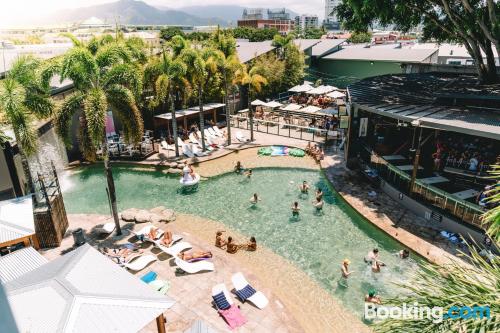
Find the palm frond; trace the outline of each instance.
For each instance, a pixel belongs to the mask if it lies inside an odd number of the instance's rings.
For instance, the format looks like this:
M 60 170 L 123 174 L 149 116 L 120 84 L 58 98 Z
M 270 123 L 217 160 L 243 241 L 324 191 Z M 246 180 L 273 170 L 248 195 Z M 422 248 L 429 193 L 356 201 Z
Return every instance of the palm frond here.
M 71 147 L 70 130 L 70 126 L 73 115 L 77 112 L 82 109 L 83 105 L 84 95 L 79 92 L 76 92 L 66 99 L 56 111 L 54 116 L 54 120 L 56 131 L 63 140 L 67 147 Z
M 132 92 L 123 86 L 116 84 L 107 88 L 106 92 L 108 104 L 111 106 L 114 112 L 119 118 L 124 128 L 125 141 L 135 143 L 140 142 L 144 131 L 142 116 L 137 106 Z
M 145 51 L 147 48 L 147 46 L 142 38 L 136 37 L 132 37 L 125 40 L 125 44 L 128 49 L 134 60 L 142 64 L 146 63 L 148 59 Z
M 80 47 L 74 47 L 67 52 L 64 56 L 62 63 L 60 75 L 61 75 L 61 80 L 68 78 L 72 80 L 77 90 L 87 90 L 94 86 L 94 81 L 98 76 L 98 66 L 92 54 L 86 48 Z
M 32 92 L 27 94 L 24 102 L 26 109 L 31 111 L 34 115 L 40 119 L 46 118 L 52 115 L 54 108 L 54 103 L 51 98 L 49 94 L 37 93 Z
M 103 76 L 102 80 L 102 84 L 105 89 L 109 86 L 117 84 L 122 85 L 129 88 L 134 94 L 135 98 L 139 98 L 142 93 L 142 75 L 141 70 L 131 64 L 125 63 L 113 65 Z
M 53 77 L 58 74 L 61 70 L 61 59 L 59 58 L 54 58 L 44 62 L 39 70 L 40 81 L 41 85 L 44 90 L 48 91 L 51 89 L 50 84 Z
M 109 43 L 99 48 L 97 52 L 95 57 L 97 65 L 101 68 L 105 68 L 117 63 L 130 63 L 132 58 L 131 53 L 128 48 L 124 45 L 116 43 Z
M 83 102 L 85 118 L 86 118 L 89 137 L 90 137 L 95 148 L 102 143 L 103 138 L 105 129 L 106 115 L 108 108 L 107 100 L 104 91 L 98 88 L 94 88 L 89 91 L 86 95 Z
M 73 44 L 73 46 L 78 47 L 82 47 L 84 46 L 82 42 L 76 38 L 73 34 L 69 33 L 60 33 L 59 36 L 68 38 Z
M 36 79 L 36 71 L 40 64 L 40 60 L 30 55 L 23 55 L 16 59 L 12 64 L 7 76 L 13 78 L 18 82 L 24 86 L 31 85 Z

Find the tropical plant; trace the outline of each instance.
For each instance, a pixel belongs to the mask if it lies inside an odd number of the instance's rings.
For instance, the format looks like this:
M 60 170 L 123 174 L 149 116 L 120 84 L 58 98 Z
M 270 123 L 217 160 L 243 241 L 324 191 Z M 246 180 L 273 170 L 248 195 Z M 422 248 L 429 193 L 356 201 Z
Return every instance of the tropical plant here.
M 434 318 L 412 319 L 405 318 L 384 320 L 375 326 L 375 330 L 379 332 L 403 333 L 438 332 L 471 332 L 475 333 L 486 332 L 497 332 L 500 325 L 500 315 L 497 311 L 500 307 L 500 263 L 497 258 L 488 257 L 487 247 L 479 252 L 477 244 L 471 244 L 469 248 L 470 254 L 462 253 L 463 258 L 469 264 L 465 264 L 458 259 L 442 266 L 426 263 L 417 271 L 409 282 L 401 285 L 411 293 L 385 300 L 383 305 L 401 307 L 405 304 L 412 305 L 417 301 L 419 306 L 432 308 L 440 307 L 447 311 L 454 306 L 461 308 L 465 306 L 470 308 L 463 317 L 456 314 L 456 318 L 445 318 L 441 321 Z M 498 183 L 490 189 L 488 202 L 496 206 L 484 214 L 483 219 L 489 225 L 488 234 L 494 241 L 500 239 L 500 189 L 498 185 L 500 178 L 500 166 L 494 166 L 492 174 Z M 489 306 L 490 310 L 489 317 L 474 311 L 474 306 Z M 476 314 L 481 316 L 477 319 Z
M 267 80 L 262 75 L 258 74 L 259 68 L 255 66 L 248 71 L 246 66 L 242 64 L 241 68 L 236 71 L 235 76 L 233 83 L 238 84 L 244 86 L 247 91 L 248 97 L 248 103 L 249 119 L 251 136 L 250 140 L 254 142 L 253 119 L 252 99 L 255 95 L 255 94 L 261 91 L 263 86 L 267 84 Z
M 13 131 L 16 142 L 19 148 L 23 170 L 27 181 L 26 188 L 27 192 L 34 193 L 34 186 L 28 160 L 29 156 L 35 153 L 38 147 L 38 137 L 37 132 L 33 124 L 34 118 L 46 118 L 52 114 L 54 106 L 50 98 L 50 92 L 49 81 L 46 79 L 45 70 L 41 65 L 40 61 L 30 56 L 22 56 L 15 61 L 4 79 L 0 83 L 0 119 L 4 119 L 7 124 L 11 126 Z
M 247 39 L 251 42 L 257 42 L 269 40 L 273 40 L 275 35 L 279 34 L 279 31 L 275 28 L 268 28 L 260 29 L 248 27 L 238 27 L 230 30 L 234 38 L 241 39 Z
M 347 40 L 348 42 L 353 43 L 367 43 L 371 41 L 372 35 L 370 32 L 353 32 L 349 38 Z
M 160 30 L 160 38 L 168 42 L 169 41 L 175 36 L 178 36 L 185 37 L 185 35 L 183 31 L 180 28 L 176 27 L 167 27 Z
M 74 85 L 74 93 L 62 103 L 55 113 L 55 119 L 56 129 L 67 145 L 70 145 L 70 126 L 73 115 L 81 111 L 79 127 L 79 146 L 84 158 L 90 161 L 95 161 L 97 157 L 97 150 L 101 148 L 107 182 L 107 187 L 117 234 L 122 234 L 118 216 L 116 194 L 113 176 L 108 154 L 108 148 L 105 128 L 108 110 L 111 109 L 120 120 L 123 126 L 125 142 L 136 143 L 141 140 L 143 132 L 143 123 L 141 115 L 136 103 L 136 98 L 142 94 L 142 75 L 136 62 L 141 60 L 122 39 L 112 40 L 107 38 L 96 43 L 84 44 L 78 43 L 65 54 L 61 62 L 54 65 L 59 68 L 61 80 L 68 78 L 72 80 Z

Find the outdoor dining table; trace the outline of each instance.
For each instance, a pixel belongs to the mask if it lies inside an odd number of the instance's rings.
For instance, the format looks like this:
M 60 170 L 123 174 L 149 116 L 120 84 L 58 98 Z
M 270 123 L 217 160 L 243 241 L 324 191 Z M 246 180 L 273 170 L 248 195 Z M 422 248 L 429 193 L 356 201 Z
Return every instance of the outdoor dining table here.
M 464 200 L 477 196 L 478 193 L 479 195 L 479 191 L 473 189 L 469 189 L 467 190 L 466 190 L 454 193 L 452 195 L 461 199 Z

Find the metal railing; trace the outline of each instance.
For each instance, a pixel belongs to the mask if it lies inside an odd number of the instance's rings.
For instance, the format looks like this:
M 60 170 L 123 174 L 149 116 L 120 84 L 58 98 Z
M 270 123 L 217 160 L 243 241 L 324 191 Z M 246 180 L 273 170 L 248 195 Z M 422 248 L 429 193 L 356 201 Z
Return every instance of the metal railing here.
M 338 141 L 343 132 L 335 131 L 328 131 L 325 129 L 303 126 L 291 123 L 286 123 L 274 121 L 258 119 L 253 118 L 253 127 L 255 132 L 270 134 L 314 142 L 324 142 L 327 140 L 331 140 Z M 231 125 L 232 127 L 250 130 L 250 118 L 244 116 L 231 115 Z

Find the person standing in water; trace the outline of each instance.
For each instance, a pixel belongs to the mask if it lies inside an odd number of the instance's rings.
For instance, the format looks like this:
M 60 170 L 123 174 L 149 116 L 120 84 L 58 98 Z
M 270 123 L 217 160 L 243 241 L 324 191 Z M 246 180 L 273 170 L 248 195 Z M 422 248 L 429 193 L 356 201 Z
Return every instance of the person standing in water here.
M 243 169 L 242 165 L 240 161 L 237 161 L 236 165 L 235 165 L 234 170 L 236 173 L 240 173 L 244 170 Z
M 343 260 L 341 267 L 341 278 L 339 282 L 343 287 L 348 287 L 347 282 L 348 279 L 351 274 L 355 272 L 353 271 L 349 271 L 349 268 L 350 260 L 346 258 L 346 259 Z
M 316 201 L 313 201 L 313 205 L 316 209 L 317 214 L 318 213 L 322 211 L 324 203 L 321 197 L 316 197 Z
M 253 173 L 252 169 L 248 169 L 248 172 L 247 170 L 245 174 L 248 180 L 249 179 L 250 179 Z
M 310 187 L 309 186 L 307 183 L 308 182 L 304 180 L 302 184 L 299 187 L 300 190 L 302 194 L 307 194 Z
M 257 201 L 261 201 L 260 197 L 258 197 L 257 193 L 254 193 L 252 197 L 250 199 L 250 203 L 253 205 L 255 205 L 259 202 Z
M 365 302 L 367 303 L 371 303 L 380 305 L 382 303 L 379 295 L 377 295 L 375 290 L 371 289 L 365 297 Z
M 292 216 L 295 218 L 298 218 L 299 216 L 300 209 L 298 203 L 299 202 L 294 202 L 291 208 L 292 212 Z
M 409 256 L 410 254 L 408 249 L 404 249 L 398 252 L 400 253 L 398 254 L 401 259 L 405 259 L 409 258 Z
M 320 198 L 319 199 L 321 200 L 323 195 L 323 193 L 321 189 L 319 188 L 317 188 L 316 193 L 316 199 Z

